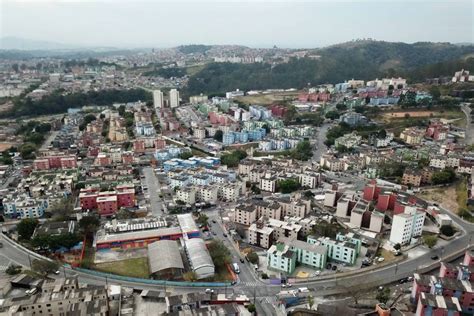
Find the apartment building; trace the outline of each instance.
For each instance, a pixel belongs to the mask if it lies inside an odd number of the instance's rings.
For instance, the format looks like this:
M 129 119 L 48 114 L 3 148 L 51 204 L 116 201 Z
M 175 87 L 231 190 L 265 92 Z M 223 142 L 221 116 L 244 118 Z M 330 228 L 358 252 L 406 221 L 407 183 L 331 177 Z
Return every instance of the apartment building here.
M 418 187 L 421 185 L 422 181 L 422 174 L 420 170 L 411 169 L 407 168 L 404 172 L 402 179 L 402 184 L 405 185 L 409 185 L 414 187 Z
M 193 187 L 183 187 L 176 190 L 175 195 L 175 201 L 181 201 L 187 204 L 193 205 L 196 201 L 196 189 Z
M 249 234 L 249 243 L 256 246 L 267 249 L 273 245 L 274 239 L 274 231 L 272 227 L 266 226 L 263 222 L 259 221 L 258 222 L 251 224 L 248 230 Z
M 273 193 L 276 192 L 277 177 L 275 176 L 273 176 L 268 173 L 264 175 L 264 177 L 260 179 L 260 188 L 262 191 L 271 192 Z
M 327 254 L 327 258 L 330 260 L 351 265 L 354 265 L 361 250 L 361 239 L 359 235 L 352 233 L 344 234 L 338 233 L 335 240 L 332 240 L 328 237 L 322 238 L 316 238 L 312 236 L 308 236 L 307 243 L 321 245 L 327 247 L 328 251 Z
M 421 236 L 423 228 L 425 217 L 425 211 L 419 210 L 415 207 L 409 206 L 405 206 L 403 213 L 395 214 L 392 221 L 392 227 L 389 240 L 392 244 L 399 244 L 403 245 L 411 243 L 412 239 Z
M 257 211 L 255 205 L 250 205 L 243 204 L 236 206 L 234 212 L 234 222 L 242 225 L 249 226 L 257 220 Z
M 273 245 L 268 249 L 267 254 L 267 267 L 273 270 L 283 272 L 289 275 L 295 271 L 297 258 L 296 252 L 291 250 L 289 245 L 285 245 L 284 243 L 278 243 Z

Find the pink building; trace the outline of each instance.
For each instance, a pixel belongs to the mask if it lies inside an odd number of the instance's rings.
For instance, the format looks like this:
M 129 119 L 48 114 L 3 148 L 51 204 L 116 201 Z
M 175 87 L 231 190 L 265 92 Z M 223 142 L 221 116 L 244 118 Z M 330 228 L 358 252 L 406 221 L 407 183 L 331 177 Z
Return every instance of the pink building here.
M 144 140 L 138 139 L 136 139 L 133 144 L 133 149 L 135 153 L 141 153 L 145 152 L 145 144 Z
M 122 154 L 122 163 L 126 165 L 131 165 L 133 162 L 134 158 L 133 153 L 129 152 L 126 152 Z
M 472 249 L 467 251 L 466 251 L 463 262 L 464 267 L 465 266 L 474 266 L 474 249 Z
M 112 215 L 116 213 L 118 209 L 117 197 L 118 196 L 115 195 L 111 196 L 100 196 L 96 198 L 98 212 L 100 216 L 108 216 Z
M 47 159 L 35 159 L 33 163 L 33 168 L 36 170 L 48 170 L 50 169 L 49 160 Z
M 77 162 L 76 157 L 65 157 L 60 159 L 61 168 L 63 169 L 67 169 L 76 168 L 77 166 Z
M 155 139 L 154 143 L 154 147 L 157 149 L 162 149 L 166 147 L 166 142 L 165 140 L 161 138 L 156 138 L 158 139 Z
M 427 293 L 421 293 L 420 298 L 418 302 L 415 316 L 460 316 L 462 311 L 458 298 L 454 297 L 444 297 L 439 295 L 435 295 Z

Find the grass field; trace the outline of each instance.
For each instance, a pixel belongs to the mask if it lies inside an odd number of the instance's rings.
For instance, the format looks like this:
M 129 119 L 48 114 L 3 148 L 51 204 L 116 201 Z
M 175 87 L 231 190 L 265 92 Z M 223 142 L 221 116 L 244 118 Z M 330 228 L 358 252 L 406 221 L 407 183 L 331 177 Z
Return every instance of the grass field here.
M 236 100 L 242 102 L 246 104 L 250 104 L 269 105 L 276 102 L 289 101 L 293 100 L 297 95 L 299 93 L 295 91 L 296 92 L 285 92 L 266 94 L 253 95 L 249 95 L 241 97 L 236 98 Z
M 118 261 L 107 263 L 103 263 L 95 265 L 95 270 L 125 276 L 141 278 L 149 278 L 149 273 L 148 258 L 144 258 L 135 258 Z
M 453 125 L 461 127 L 466 127 L 466 118 L 463 112 L 455 110 L 409 110 L 403 111 L 397 110 L 399 111 L 383 111 L 374 119 L 384 124 L 386 129 L 393 132 L 397 135 L 406 127 L 416 126 L 420 125 L 420 120 L 426 120 L 432 118 L 443 119 L 450 120 Z

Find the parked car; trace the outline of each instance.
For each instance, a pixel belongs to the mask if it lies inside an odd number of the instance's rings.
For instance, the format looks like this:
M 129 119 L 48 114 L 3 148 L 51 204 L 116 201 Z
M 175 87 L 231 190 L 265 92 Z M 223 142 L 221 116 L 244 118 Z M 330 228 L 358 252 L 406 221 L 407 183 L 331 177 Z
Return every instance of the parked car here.
M 205 290 L 205 293 L 208 294 L 213 294 L 214 292 L 214 290 L 213 289 L 209 289 L 209 288 Z
M 439 258 L 439 256 L 438 255 L 435 255 L 431 256 L 431 259 L 434 260 L 438 260 Z

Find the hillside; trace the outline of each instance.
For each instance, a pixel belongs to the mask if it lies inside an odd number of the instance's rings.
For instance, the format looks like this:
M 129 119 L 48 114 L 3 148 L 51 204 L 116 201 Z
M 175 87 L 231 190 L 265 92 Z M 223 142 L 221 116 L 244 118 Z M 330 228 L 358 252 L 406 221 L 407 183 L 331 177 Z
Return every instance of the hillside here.
M 236 89 L 244 90 L 274 88 L 303 88 L 309 84 L 334 83 L 341 82 L 350 78 L 356 78 L 366 80 L 384 76 L 406 76 L 411 79 L 421 80 L 424 74 L 431 74 L 430 65 L 437 64 L 442 65 L 446 64 L 445 70 L 451 71 L 452 68 L 465 62 L 460 60 L 474 51 L 474 46 L 463 46 L 446 43 L 417 43 L 411 44 L 374 41 L 355 41 L 314 50 L 314 53 L 321 55 L 321 59 L 317 60 L 304 58 L 291 60 L 287 63 L 274 66 L 265 63 L 261 64 L 249 64 L 211 63 L 190 78 L 186 92 L 191 95 L 201 93 L 215 94 Z

